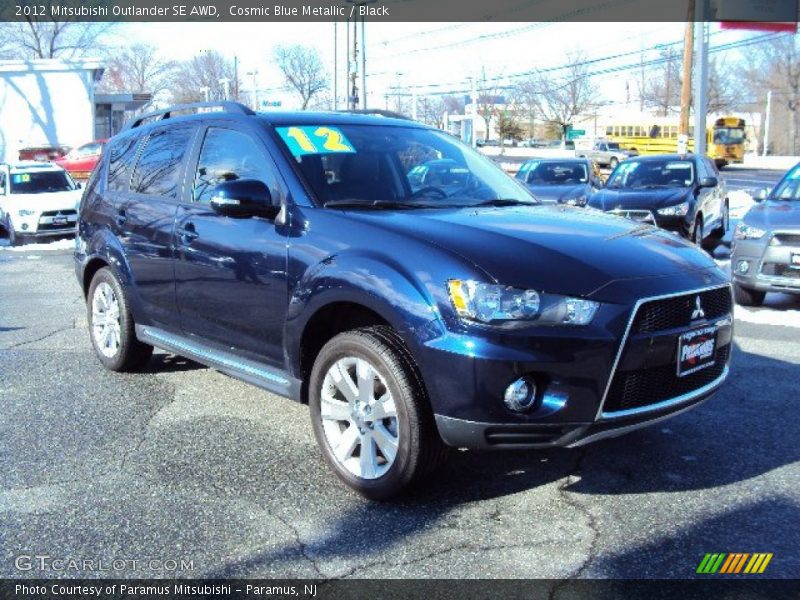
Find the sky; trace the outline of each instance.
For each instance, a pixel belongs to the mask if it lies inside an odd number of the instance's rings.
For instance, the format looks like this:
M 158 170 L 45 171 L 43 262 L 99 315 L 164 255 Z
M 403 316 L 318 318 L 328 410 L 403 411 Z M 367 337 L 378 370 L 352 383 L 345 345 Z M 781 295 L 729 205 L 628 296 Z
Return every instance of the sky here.
M 584 58 L 593 59 L 622 54 L 626 56 L 600 62 L 597 68 L 612 68 L 638 62 L 642 56 L 657 58 L 659 44 L 683 42 L 684 23 L 366 23 L 368 105 L 384 108 L 387 94 L 397 93 L 397 87 L 415 88 L 418 94 L 468 91 L 470 76 L 478 76 L 485 69 L 487 76 L 504 78 L 535 69 L 559 66 L 568 62 L 571 54 L 580 53 Z M 258 87 L 260 99 L 288 99 L 280 73 L 271 60 L 275 45 L 302 44 L 317 47 L 331 74 L 338 63 L 340 97 L 344 97 L 345 61 L 345 23 L 338 23 L 339 44 L 338 61 L 334 59 L 334 23 L 212 23 L 122 23 L 115 31 L 120 43 L 144 42 L 156 45 L 167 58 L 186 59 L 211 48 L 239 61 L 243 92 Z M 635 96 L 636 69 L 604 75 L 595 79 L 599 94 L 607 101 L 618 104 L 626 100 L 626 81 L 631 95 Z M 718 25 L 711 25 L 712 44 L 723 44 L 750 35 L 735 31 L 721 31 Z

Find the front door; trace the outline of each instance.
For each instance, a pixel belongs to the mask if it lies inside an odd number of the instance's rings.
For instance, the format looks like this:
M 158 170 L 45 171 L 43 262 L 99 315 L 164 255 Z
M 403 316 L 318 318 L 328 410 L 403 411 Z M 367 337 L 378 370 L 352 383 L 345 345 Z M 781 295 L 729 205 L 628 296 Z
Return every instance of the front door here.
M 255 179 L 264 182 L 270 190 L 274 202 L 280 203 L 284 196 L 275 167 L 262 140 L 250 131 L 223 124 L 207 128 L 199 151 L 191 193 L 179 207 L 176 222 L 176 295 L 183 332 L 229 349 L 233 349 L 276 366 L 283 366 L 282 335 L 288 301 L 287 277 L 287 229 L 282 225 L 262 217 L 236 218 L 221 216 L 212 210 L 209 203 L 215 186 L 220 182 L 241 179 Z

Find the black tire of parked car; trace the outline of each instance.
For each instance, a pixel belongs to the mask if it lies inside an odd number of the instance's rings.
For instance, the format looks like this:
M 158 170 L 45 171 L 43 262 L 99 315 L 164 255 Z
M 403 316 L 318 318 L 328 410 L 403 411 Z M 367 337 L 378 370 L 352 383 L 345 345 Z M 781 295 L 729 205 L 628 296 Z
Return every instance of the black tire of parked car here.
M 105 267 L 98 270 L 95 274 L 90 285 L 87 298 L 87 316 L 90 339 L 96 355 L 104 367 L 112 371 L 123 372 L 134 372 L 142 370 L 147 365 L 154 350 L 153 346 L 141 342 L 136 338 L 134 320 L 130 311 L 130 305 L 126 293 L 119 280 L 111 268 Z M 117 353 L 111 357 L 106 356 L 98 349 L 93 330 L 93 301 L 95 290 L 102 281 L 110 285 L 116 297 L 119 307 L 120 343 Z
M 733 283 L 734 297 L 737 304 L 744 306 L 761 306 L 763 303 L 767 292 L 752 289 L 744 287 L 737 283 Z
M 730 226 L 729 203 L 727 199 L 726 199 L 723 206 L 723 212 L 721 222 L 719 227 L 713 231 L 711 235 L 717 240 L 721 240 L 725 235 L 728 231 Z
M 365 497 L 375 500 L 386 500 L 408 491 L 438 469 L 448 457 L 450 450 L 442 441 L 438 433 L 424 386 L 413 359 L 399 336 L 388 326 L 374 326 L 341 333 L 330 340 L 319 353 L 313 365 L 309 383 L 309 403 L 314 433 L 325 460 L 344 483 Z M 377 479 L 360 478 L 346 470 L 334 456 L 324 432 L 321 414 L 321 394 L 325 375 L 335 362 L 350 355 L 362 358 L 372 365 L 384 379 L 395 400 L 400 430 L 397 455 L 389 471 Z
M 9 245 L 13 247 L 17 247 L 23 245 L 26 241 L 24 237 L 17 234 L 13 226 L 9 223 L 6 227 L 8 233 Z
M 704 241 L 704 227 L 702 215 L 697 215 L 694 226 L 692 230 L 692 240 L 694 244 L 701 248 L 703 247 Z

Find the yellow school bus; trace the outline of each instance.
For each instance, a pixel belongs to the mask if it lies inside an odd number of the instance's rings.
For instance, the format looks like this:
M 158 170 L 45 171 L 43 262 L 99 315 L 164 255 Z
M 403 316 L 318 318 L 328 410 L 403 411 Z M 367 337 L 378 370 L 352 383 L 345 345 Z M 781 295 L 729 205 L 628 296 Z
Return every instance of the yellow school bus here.
M 657 123 L 643 124 L 607 124 L 605 128 L 605 137 L 610 141 L 618 142 L 622 148 L 637 151 L 640 155 L 649 154 L 668 154 L 677 152 L 679 128 L 677 121 L 673 122 L 660 118 Z M 706 130 L 707 155 L 720 167 L 730 163 L 743 163 L 747 136 L 745 120 L 737 117 L 723 117 L 715 120 L 713 125 Z M 694 127 L 690 127 L 688 146 L 689 152 L 694 150 Z

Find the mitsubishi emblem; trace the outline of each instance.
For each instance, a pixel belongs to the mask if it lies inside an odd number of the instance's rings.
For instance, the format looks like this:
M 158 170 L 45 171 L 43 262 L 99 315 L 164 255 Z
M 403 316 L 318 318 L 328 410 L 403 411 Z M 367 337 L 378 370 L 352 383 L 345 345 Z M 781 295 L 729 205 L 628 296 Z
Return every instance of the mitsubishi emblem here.
M 705 313 L 702 306 L 700 296 L 698 295 L 695 302 L 695 308 L 691 316 L 691 320 L 693 321 L 705 318 Z

